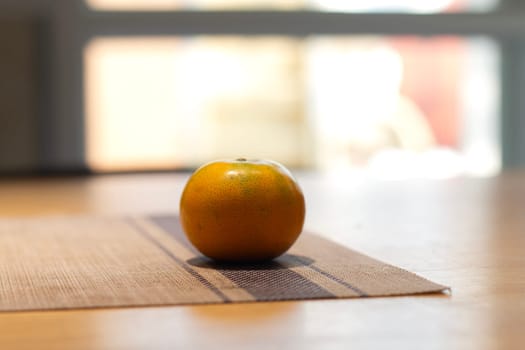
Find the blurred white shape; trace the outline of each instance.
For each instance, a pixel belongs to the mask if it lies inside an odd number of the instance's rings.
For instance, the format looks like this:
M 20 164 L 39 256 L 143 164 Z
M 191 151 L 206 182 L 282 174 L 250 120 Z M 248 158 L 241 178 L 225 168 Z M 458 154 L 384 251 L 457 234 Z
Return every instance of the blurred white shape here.
M 293 166 L 313 165 L 324 170 L 369 172 L 380 178 L 404 178 L 411 177 L 444 178 L 461 175 L 489 176 L 500 170 L 498 63 L 497 49 L 491 40 L 479 38 L 452 42 L 452 46 L 442 41 L 398 40 L 387 37 L 315 37 L 302 41 L 290 38 L 247 38 L 229 37 L 153 38 L 97 38 L 86 47 L 86 101 L 87 161 L 94 170 L 156 169 L 194 166 L 214 158 L 246 156 L 274 159 Z M 428 48 L 437 50 L 437 55 L 452 57 L 440 71 L 450 73 L 446 85 L 439 85 L 439 79 L 422 69 L 428 66 Z M 435 128 L 437 122 L 451 130 L 454 150 L 440 146 Z M 444 92 L 450 97 L 438 99 Z M 407 85 L 405 77 L 413 77 Z M 429 121 L 433 111 L 433 125 Z
M 371 158 L 368 164 L 368 170 L 370 175 L 375 178 L 385 180 L 426 179 L 447 179 L 465 174 L 465 169 L 462 158 L 457 151 L 445 148 L 436 148 L 421 152 L 417 152 L 399 149 L 387 149 L 379 151 Z
M 435 13 L 444 12 L 450 9 L 454 6 L 457 6 L 457 10 L 478 11 L 486 11 L 494 9 L 498 4 L 500 0 L 464 0 L 462 1 L 454 0 L 361 0 L 310 0 L 314 7 L 326 11 L 351 12 L 365 13 L 368 12 L 392 12 L 415 13 L 423 14 L 428 13 Z
M 348 152 L 352 144 L 367 148 L 376 148 L 389 141 L 384 139 L 390 137 L 377 128 L 396 110 L 399 98 L 399 87 L 403 73 L 403 67 L 399 54 L 379 39 L 370 37 L 361 39 L 311 39 L 307 45 L 308 51 L 307 69 L 308 69 L 309 108 L 318 146 L 316 152 L 317 165 L 330 167 L 334 164 L 349 161 Z
M 455 55 L 450 62 L 461 62 L 457 69 L 450 67 L 452 83 L 444 87 L 457 90 L 457 95 L 447 99 L 436 100 L 442 103 L 451 103 L 450 108 L 436 109 L 450 113 L 441 123 L 453 123 L 456 118 L 463 124 L 446 128 L 459 128 L 459 147 L 454 149 L 439 144 L 429 123 L 429 119 L 411 97 L 402 93 L 402 82 L 405 72 L 424 67 L 426 55 L 418 56 L 418 42 L 411 42 L 403 56 L 409 64 L 405 68 L 400 53 L 389 45 L 388 38 L 367 37 L 356 39 L 317 38 L 310 41 L 308 62 L 309 112 L 315 132 L 316 162 L 321 169 L 345 172 L 351 169 L 370 167 L 370 172 L 377 177 L 393 179 L 412 178 L 446 178 L 462 175 L 489 176 L 500 171 L 499 110 L 497 49 L 492 41 L 481 38 L 466 40 L 460 44 L 461 50 L 450 51 Z M 420 94 L 419 99 L 427 103 L 427 108 L 438 108 L 432 105 L 433 95 L 443 91 L 425 89 L 425 95 Z M 417 83 L 433 84 L 433 77 L 430 73 L 425 79 Z M 443 45 L 438 53 L 444 56 L 452 47 Z M 412 93 L 417 93 L 417 86 L 412 84 Z M 463 107 L 458 111 L 456 101 Z M 444 85 L 435 85 L 443 89 Z
M 176 39 L 138 39 L 134 41 L 107 38 L 93 40 L 85 49 L 86 113 L 86 134 L 87 162 L 93 170 L 119 170 L 132 168 L 139 164 L 144 168 L 165 168 L 174 165 L 173 153 L 177 146 L 173 115 L 175 110 L 172 99 L 175 89 L 174 80 L 163 78 L 172 71 L 174 55 L 172 48 L 176 43 Z
M 423 1 L 417 0 L 344 0 L 313 0 L 313 2 L 319 9 L 326 10 L 344 12 L 399 12 L 428 13 L 441 12 L 451 5 L 455 0 L 427 0 Z
M 88 6 L 94 9 L 101 10 L 119 10 L 123 11 L 128 10 L 166 10 L 173 9 L 179 7 L 181 1 L 177 0 L 86 0 Z
M 299 74 L 298 42 L 294 39 L 269 37 L 253 39 L 224 37 L 216 38 L 109 38 L 96 38 L 85 48 L 86 114 L 86 136 L 87 162 L 94 171 L 149 169 L 162 169 L 178 167 L 193 167 L 212 159 L 244 156 L 256 158 L 270 158 L 291 166 L 299 166 L 308 163 L 308 124 L 304 121 Z
M 466 44 L 470 52 L 465 58 L 466 62 L 461 88 L 462 113 L 463 117 L 461 150 L 464 155 L 468 173 L 477 176 L 489 176 L 497 174 L 501 168 L 500 119 L 496 117 L 501 114 L 499 108 L 500 98 L 499 89 L 500 85 L 498 71 L 501 63 L 496 45 L 493 41 L 483 38 L 473 38 Z
M 158 11 L 180 9 L 201 9 L 210 10 L 233 9 L 279 9 L 283 10 L 290 9 L 298 9 L 308 7 L 325 11 L 356 12 L 397 12 L 420 13 L 436 13 L 445 11 L 456 4 L 459 10 L 480 11 L 486 11 L 495 8 L 499 2 L 498 0 L 384 0 L 85 0 L 89 7 L 98 10 L 119 10 L 123 11 L 154 10 Z
M 298 8 L 304 4 L 304 0 L 85 0 L 89 7 L 98 10 L 110 10 L 133 11 L 137 11 L 141 10 L 150 11 L 154 10 L 158 11 L 180 9 L 199 9 L 210 10 L 233 9 L 253 9 L 262 8 L 289 9 Z

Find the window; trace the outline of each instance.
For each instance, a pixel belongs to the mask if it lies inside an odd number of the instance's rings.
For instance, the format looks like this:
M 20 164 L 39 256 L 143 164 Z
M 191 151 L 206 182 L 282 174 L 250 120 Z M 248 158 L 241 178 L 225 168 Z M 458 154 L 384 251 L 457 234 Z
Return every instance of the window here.
M 306 115 L 303 111 L 304 102 L 301 65 L 301 44 L 296 40 L 288 38 L 262 37 L 248 39 L 240 37 L 194 37 L 188 38 L 173 37 L 169 38 L 106 38 L 93 40 L 86 49 L 87 77 L 87 150 L 89 164 L 96 170 L 132 170 L 147 168 L 193 167 L 214 158 L 245 156 L 276 159 L 293 166 L 301 166 L 307 163 L 308 143 Z
M 486 11 L 494 9 L 498 3 L 498 0 L 427 0 L 423 1 L 411 0 L 286 0 L 188 0 L 184 1 L 178 0 L 87 0 L 88 5 L 92 8 L 98 10 L 125 10 L 130 11 L 151 10 L 177 10 L 184 9 L 215 10 L 262 9 L 290 10 L 305 9 L 327 11 L 356 12 L 393 12 L 428 13 L 471 11 Z
M 486 175 L 499 170 L 497 115 L 497 50 L 489 39 L 477 38 L 441 37 L 321 36 L 302 39 L 283 37 L 200 37 L 140 38 L 100 38 L 91 42 L 86 49 L 88 162 L 93 169 L 102 171 L 193 167 L 211 159 L 246 155 L 277 160 L 291 166 L 303 167 L 356 169 L 367 167 L 376 173 L 399 177 L 418 174 L 424 176 L 448 176 L 463 173 Z
M 76 144 L 62 158 L 81 153 L 89 166 L 98 171 L 188 168 L 212 158 L 244 154 L 273 158 L 292 166 L 323 169 L 344 168 L 370 171 L 378 174 L 391 173 L 392 177 L 421 176 L 447 177 L 459 174 L 487 175 L 496 173 L 501 165 L 518 164 L 523 154 L 518 131 L 520 111 L 525 110 L 517 93 L 525 80 L 508 71 L 521 71 L 524 52 L 517 24 L 523 19 L 515 1 L 462 0 L 410 1 L 260 1 L 88 0 L 85 8 L 74 8 L 78 21 L 69 21 L 81 28 L 77 39 L 84 74 L 72 85 L 82 98 L 83 138 L 72 140 L 67 133 L 66 111 L 75 109 L 66 103 L 58 115 L 64 122 L 57 142 Z M 67 54 L 63 43 L 62 62 L 75 62 L 78 56 Z M 500 123 L 505 143 L 500 142 Z M 71 73 L 77 66 L 73 63 L 68 68 Z

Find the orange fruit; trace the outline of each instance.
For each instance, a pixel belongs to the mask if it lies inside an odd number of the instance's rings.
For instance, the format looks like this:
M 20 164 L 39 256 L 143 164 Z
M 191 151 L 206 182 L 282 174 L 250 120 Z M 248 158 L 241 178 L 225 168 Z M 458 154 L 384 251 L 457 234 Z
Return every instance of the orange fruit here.
M 258 261 L 272 259 L 282 254 L 289 249 L 301 233 L 305 215 L 305 202 L 303 194 L 297 182 L 286 168 L 276 162 L 267 160 L 250 160 L 242 159 L 213 161 L 204 165 L 195 171 L 189 179 L 183 191 L 180 203 L 180 215 L 182 227 L 191 243 L 204 255 L 215 260 L 224 261 Z

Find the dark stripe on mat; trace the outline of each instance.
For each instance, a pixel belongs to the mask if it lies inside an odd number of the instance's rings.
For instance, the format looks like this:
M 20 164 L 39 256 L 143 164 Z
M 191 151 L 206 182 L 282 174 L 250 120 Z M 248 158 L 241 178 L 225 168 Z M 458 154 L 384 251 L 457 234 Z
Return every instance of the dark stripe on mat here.
M 219 268 L 218 270 L 225 276 L 255 297 L 259 301 L 281 300 L 292 299 L 311 299 L 332 298 L 336 297 L 327 290 L 296 272 L 289 269 L 275 261 L 275 264 L 266 267 L 262 266 L 255 269 L 250 267 L 244 268 Z
M 171 236 L 175 238 L 178 242 L 198 256 L 201 255 L 191 243 L 183 232 L 179 218 L 176 216 L 153 216 L 147 218 L 158 226 L 158 227 Z
M 334 298 L 335 296 L 327 290 L 277 261 L 272 261 L 265 263 L 254 265 L 218 264 L 208 260 L 200 259 L 199 266 L 213 268 L 218 271 L 237 285 L 253 295 L 256 300 L 260 301 L 321 298 Z M 171 216 L 164 216 L 162 217 L 151 217 L 150 220 L 186 247 L 196 253 L 197 257 L 199 254 L 187 239 L 182 230 L 178 218 Z
M 343 280 L 327 272 L 326 272 L 319 268 L 311 264 L 307 265 L 307 266 L 313 270 L 334 281 L 344 286 L 358 294 L 361 297 L 367 297 L 368 295 L 364 292 L 358 288 Z M 292 257 L 297 260 L 302 262 L 302 261 L 301 257 L 296 256 Z
M 151 220 L 165 231 L 173 236 L 182 244 L 196 254 L 201 255 L 188 240 L 182 229 L 178 216 L 165 215 L 167 216 L 154 216 L 149 218 Z M 357 287 L 311 264 L 305 263 L 299 256 L 294 256 L 293 259 L 297 260 L 313 270 L 353 291 L 362 297 L 366 297 L 369 295 Z
M 228 303 L 232 301 L 215 286 L 212 284 L 201 275 L 190 267 L 188 264 L 176 256 L 166 248 L 146 231 L 135 222 L 131 219 L 127 219 L 128 223 L 142 236 L 164 252 L 167 255 L 175 261 L 179 265 L 190 274 L 220 298 L 223 302 Z

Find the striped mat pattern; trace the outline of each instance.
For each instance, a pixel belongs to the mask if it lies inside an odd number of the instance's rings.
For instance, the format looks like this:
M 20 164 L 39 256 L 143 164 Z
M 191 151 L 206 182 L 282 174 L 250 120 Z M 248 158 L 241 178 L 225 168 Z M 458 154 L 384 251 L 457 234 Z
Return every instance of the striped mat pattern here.
M 167 305 L 343 298 L 403 295 L 442 292 L 448 287 L 434 283 L 407 271 L 384 263 L 312 234 L 304 233 L 288 253 L 273 261 L 261 264 L 243 265 L 219 264 L 202 257 L 191 245 L 182 231 L 176 216 L 156 216 L 152 217 L 73 217 L 0 220 L 0 311 Z

